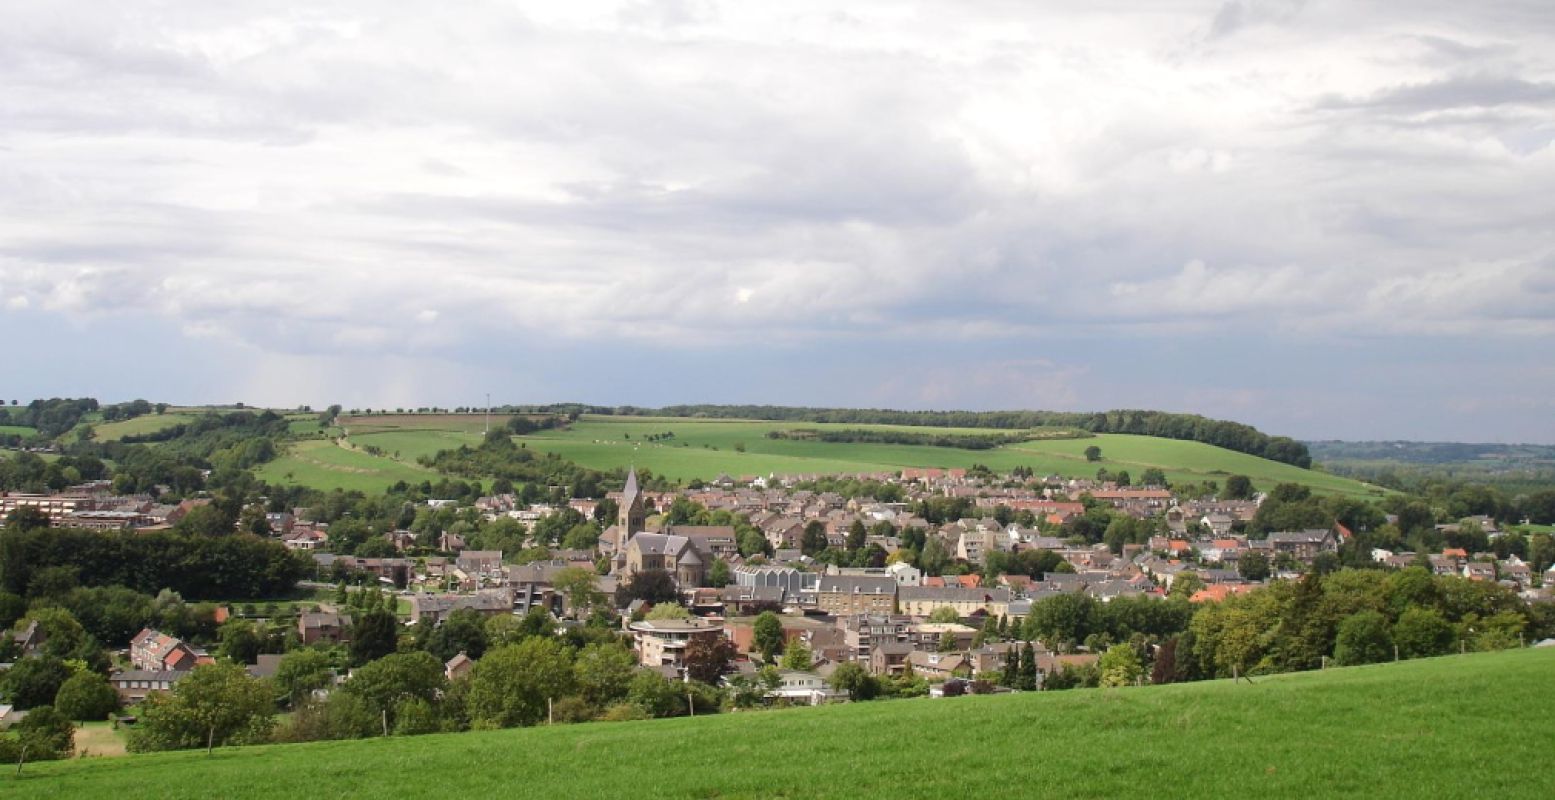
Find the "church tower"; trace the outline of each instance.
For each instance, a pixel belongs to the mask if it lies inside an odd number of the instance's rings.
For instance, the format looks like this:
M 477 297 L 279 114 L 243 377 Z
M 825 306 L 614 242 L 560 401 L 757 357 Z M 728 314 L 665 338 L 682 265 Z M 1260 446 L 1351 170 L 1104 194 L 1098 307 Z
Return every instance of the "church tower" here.
M 646 517 L 643 496 L 638 484 L 637 476 L 634 465 L 627 476 L 618 510 L 618 523 L 622 529 L 622 545 L 624 550 L 625 540 L 645 529 Z

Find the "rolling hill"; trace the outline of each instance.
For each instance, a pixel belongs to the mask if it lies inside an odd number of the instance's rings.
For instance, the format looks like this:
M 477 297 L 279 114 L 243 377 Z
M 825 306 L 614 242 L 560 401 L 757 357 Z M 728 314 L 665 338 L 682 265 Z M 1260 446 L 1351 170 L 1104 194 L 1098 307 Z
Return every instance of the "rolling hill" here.
M 760 798 L 1133 797 L 1548 797 L 1555 792 L 1555 775 L 1548 766 L 1548 743 L 1555 740 L 1555 649 L 1529 649 L 1260 678 L 1253 684 L 1222 681 L 1155 687 L 883 702 L 710 717 L 232 749 L 28 765 L 21 778 L 0 777 L 6 797 L 142 798 L 459 797 L 629 798 Z
M 1030 441 L 984 450 L 902 444 L 844 443 L 768 438 L 768 432 L 800 429 L 897 431 L 918 434 L 929 432 L 987 435 L 999 430 L 682 418 L 587 416 L 565 429 L 540 431 L 517 439 L 528 448 L 556 454 L 597 470 L 635 465 L 676 480 L 711 479 L 718 475 L 825 474 L 896 471 L 906 467 L 968 467 L 979 463 L 1001 472 L 1020 466 L 1068 477 L 1094 477 L 1099 468 L 1129 471 L 1136 479 L 1149 467 L 1161 468 L 1172 482 L 1223 481 L 1228 474 L 1246 474 L 1262 489 L 1281 482 L 1303 483 L 1322 493 L 1376 498 L 1384 491 L 1351 479 L 1297 467 L 1196 442 L 1123 434 L 1100 434 L 1091 438 Z M 400 415 L 342 419 L 350 450 L 327 442 L 303 442 L 259 471 L 266 480 L 301 483 L 318 488 L 384 488 L 399 480 L 422 480 L 432 475 L 416 463 L 416 458 L 463 445 L 478 446 L 484 421 L 480 415 Z M 1087 462 L 1083 451 L 1092 444 L 1102 448 L 1102 462 Z M 646 437 L 667 433 L 673 437 L 649 442 Z M 368 454 L 366 447 L 376 447 L 383 455 Z M 505 420 L 493 416 L 493 427 Z

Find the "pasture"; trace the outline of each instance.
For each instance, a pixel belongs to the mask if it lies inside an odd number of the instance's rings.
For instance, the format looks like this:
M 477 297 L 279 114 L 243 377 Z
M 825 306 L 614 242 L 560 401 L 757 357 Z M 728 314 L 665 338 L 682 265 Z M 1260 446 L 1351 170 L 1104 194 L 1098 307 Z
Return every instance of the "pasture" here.
M 397 482 L 418 483 L 425 480 L 437 481 L 441 476 L 434 471 L 412 463 L 376 456 L 324 439 L 313 439 L 290 443 L 281 456 L 256 468 L 256 476 L 270 483 L 303 485 L 326 491 L 335 489 L 354 490 L 370 493 L 380 493 Z
M 1158 686 L 892 701 L 688 718 L 226 749 L 28 765 L 20 777 L 0 777 L 8 798 L 288 798 L 424 797 L 665 798 L 780 798 L 1121 797 L 1396 798 L 1547 798 L 1555 791 L 1546 751 L 1555 737 L 1554 648 L 1468 655 L 1259 678 L 1256 683 L 1222 681 Z
M 180 424 L 188 424 L 197 418 L 191 414 L 167 413 L 161 415 L 149 414 L 122 421 L 98 423 L 94 425 L 94 440 L 101 442 L 118 441 L 127 436 L 136 436 L 149 434 L 168 429 Z
M 1282 482 L 1302 483 L 1319 492 L 1360 497 L 1381 497 L 1383 491 L 1351 479 L 1288 465 L 1200 443 L 1121 434 L 1102 434 L 1088 438 L 1046 438 L 979 450 L 913 444 L 849 443 L 767 438 L 770 432 L 800 429 L 890 431 L 978 435 L 1014 432 L 991 429 L 807 423 L 687 418 L 589 416 L 564 429 L 546 430 L 516 438 L 524 446 L 540 452 L 552 452 L 587 467 L 604 470 L 637 466 L 677 481 L 710 480 L 723 473 L 731 476 L 848 474 L 894 472 L 909 467 L 967 468 L 979 463 L 1001 473 L 1022 465 L 1042 474 L 1089 478 L 1100 469 L 1129 472 L 1136 481 L 1147 468 L 1161 468 L 1172 483 L 1222 481 L 1230 474 L 1246 474 L 1263 490 Z M 416 460 L 461 445 L 479 446 L 485 422 L 481 414 L 407 414 L 340 418 L 345 444 L 324 440 L 294 442 L 285 456 L 259 469 L 267 481 L 300 483 L 322 489 L 387 487 L 399 480 L 413 482 L 436 477 Z M 1088 462 L 1083 452 L 1092 445 L 1102 448 L 1102 461 Z M 1037 429 L 1032 435 L 1060 436 L 1061 429 Z M 493 415 L 492 428 L 506 424 L 507 416 Z

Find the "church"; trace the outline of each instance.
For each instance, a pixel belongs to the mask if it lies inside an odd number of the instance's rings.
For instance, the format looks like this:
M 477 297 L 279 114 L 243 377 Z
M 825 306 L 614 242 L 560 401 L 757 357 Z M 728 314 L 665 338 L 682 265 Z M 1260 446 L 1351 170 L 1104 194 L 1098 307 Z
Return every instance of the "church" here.
M 692 538 L 667 532 L 651 533 L 646 531 L 646 503 L 634 467 L 629 471 L 619 503 L 618 516 L 614 539 L 616 549 L 612 559 L 613 571 L 624 580 L 641 571 L 660 570 L 668 572 L 683 589 L 703 586 L 711 556 L 700 553 Z

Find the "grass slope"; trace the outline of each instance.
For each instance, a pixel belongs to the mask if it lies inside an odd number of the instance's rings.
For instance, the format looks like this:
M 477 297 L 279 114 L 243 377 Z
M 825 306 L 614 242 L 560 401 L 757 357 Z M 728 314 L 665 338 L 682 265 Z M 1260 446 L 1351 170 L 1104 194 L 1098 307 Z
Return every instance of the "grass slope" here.
M 171 413 L 159 415 L 145 415 L 122 421 L 96 424 L 94 428 L 94 440 L 101 442 L 117 441 L 126 436 L 149 434 L 182 424 L 193 422 L 196 418 L 192 415 Z
M 836 443 L 766 439 L 768 431 L 801 428 L 866 428 L 887 430 L 968 432 L 964 429 L 903 428 L 890 426 L 823 425 L 783 422 L 670 419 L 645 420 L 587 416 L 566 430 L 540 432 L 520 439 L 536 450 L 555 452 L 588 467 L 603 469 L 635 464 L 674 479 L 711 478 L 723 471 L 732 475 L 894 471 L 906 467 L 966 467 L 980 463 L 1000 472 L 1022 465 L 1068 477 L 1095 477 L 1098 468 L 1129 471 L 1136 479 L 1148 467 L 1161 467 L 1172 482 L 1222 481 L 1228 474 L 1246 474 L 1262 489 L 1280 482 L 1303 483 L 1321 492 L 1362 497 L 1380 495 L 1382 491 L 1350 479 L 1296 467 L 1200 443 L 1122 434 L 1102 434 L 1092 438 L 1028 442 L 982 451 L 912 445 Z M 1103 462 L 1086 462 L 1083 451 L 1094 444 L 1103 450 Z M 673 432 L 675 438 L 655 443 L 644 442 L 646 435 Z M 971 433 L 994 433 L 984 428 Z M 742 443 L 743 454 L 734 448 Z
M 259 467 L 256 472 L 261 479 L 278 484 L 299 484 L 323 490 L 339 489 L 378 493 L 401 480 L 411 483 L 440 479 L 439 473 L 417 465 L 340 446 L 329 440 L 306 440 L 291 444 L 284 455 Z
M 1549 797 L 1555 788 L 1545 752 L 1555 737 L 1555 649 L 1472 655 L 1259 679 L 1254 685 L 1217 682 L 1157 687 L 874 703 L 702 718 L 221 750 L 210 758 L 199 752 L 33 765 L 18 779 L 0 778 L 8 797 L 235 798 L 372 797 L 391 787 L 394 797 L 737 798 L 1156 797 Z
M 1361 497 L 1380 496 L 1383 491 L 1350 479 L 1295 467 L 1200 443 L 1121 434 L 1103 434 L 1093 438 L 1032 441 L 984 451 L 916 445 L 824 442 L 767 438 L 768 432 L 800 428 L 889 430 L 978 434 L 999 433 L 992 429 L 938 428 L 755 421 L 587 416 L 565 430 L 547 430 L 519 438 L 527 447 L 542 452 L 553 452 L 588 467 L 607 470 L 634 464 L 675 480 L 710 479 L 721 473 L 736 475 L 889 472 L 908 467 L 967 467 L 982 463 L 1001 473 L 1019 465 L 1068 477 L 1094 477 L 1099 468 L 1129 471 L 1136 479 L 1149 467 L 1160 467 L 1174 483 L 1222 480 L 1229 474 L 1245 474 L 1265 490 L 1280 482 L 1302 483 L 1320 492 Z M 485 423 L 481 415 L 431 414 L 343 418 L 340 423 L 348 435 L 344 448 L 329 441 L 300 442 L 284 457 L 261 468 L 260 476 L 272 482 L 297 483 L 323 489 L 381 490 L 399 480 L 419 481 L 434 475 L 416 463 L 418 458 L 463 445 L 478 446 Z M 1092 444 L 1103 448 L 1103 462 L 1086 462 L 1083 451 Z M 673 439 L 648 443 L 646 436 L 674 432 Z M 360 450 L 368 445 L 382 449 L 384 456 L 373 456 Z M 506 423 L 506 417 L 493 416 L 492 427 Z

